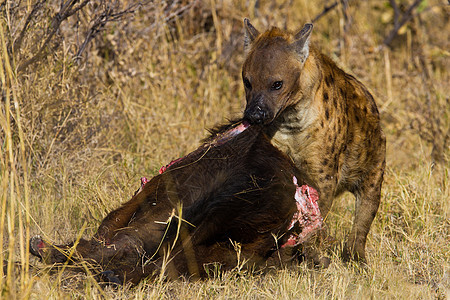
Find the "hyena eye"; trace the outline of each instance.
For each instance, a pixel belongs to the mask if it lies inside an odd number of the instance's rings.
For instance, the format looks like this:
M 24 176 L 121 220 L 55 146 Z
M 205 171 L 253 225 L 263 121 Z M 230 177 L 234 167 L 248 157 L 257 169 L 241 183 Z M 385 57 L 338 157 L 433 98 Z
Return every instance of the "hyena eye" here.
M 271 89 L 274 90 L 278 90 L 282 87 L 283 83 L 283 81 L 276 81 L 272 84 Z
M 247 89 L 251 90 L 252 88 L 250 81 L 246 78 L 244 78 L 243 81 L 244 85 Z

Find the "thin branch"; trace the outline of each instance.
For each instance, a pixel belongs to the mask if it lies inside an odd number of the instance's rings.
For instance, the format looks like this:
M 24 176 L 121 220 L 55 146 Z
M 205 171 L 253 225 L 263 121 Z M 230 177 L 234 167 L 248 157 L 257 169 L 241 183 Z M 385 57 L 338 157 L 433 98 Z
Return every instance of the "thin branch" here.
M 184 13 L 185 12 L 192 7 L 197 4 L 198 0 L 195 0 L 182 7 L 176 11 L 172 13 L 168 16 L 164 18 L 164 22 L 168 22 L 173 19 L 177 17 L 182 16 Z
M 395 16 L 396 8 L 395 9 L 394 6 L 397 7 L 397 11 L 398 13 L 398 8 L 395 3 L 393 8 L 394 8 L 394 28 L 393 28 L 383 42 L 384 46 L 389 46 L 393 40 L 397 35 L 400 28 L 405 24 L 412 19 L 414 15 L 413 13 L 414 9 L 424 0 L 415 0 L 413 4 L 411 4 L 402 16 L 401 20 L 396 23 L 395 20 L 396 20 Z M 390 1 L 394 2 L 394 0 Z M 398 20 L 398 15 L 397 18 Z
M 394 28 L 398 26 L 399 18 L 400 14 L 400 10 L 395 0 L 389 0 L 390 4 L 394 11 Z
M 12 52 L 16 53 L 20 48 L 24 37 L 29 25 L 34 18 L 35 14 L 41 9 L 43 5 L 47 0 L 39 0 L 38 2 L 33 5 L 33 8 L 31 12 L 30 12 L 20 33 L 19 36 L 14 43 L 12 48 Z
M 18 8 L 20 7 L 22 0 L 18 0 L 20 1 L 11 1 L 9 9 L 10 11 L 14 11 Z M 1 3 L 0 4 L 0 11 L 1 13 L 4 8 L 6 11 L 6 5 L 8 1 L 9 0 L 5 0 Z
M 130 6 L 126 9 L 122 11 L 115 13 L 113 7 L 107 6 L 103 12 L 95 18 L 94 23 L 89 30 L 86 36 L 84 41 L 78 50 L 75 56 L 74 55 L 74 59 L 77 63 L 81 58 L 81 56 L 88 44 L 105 26 L 108 22 L 112 22 L 120 20 L 127 14 L 133 14 L 141 5 L 140 1 Z
M 342 8 L 342 12 L 344 19 L 344 35 L 347 33 L 350 27 L 352 20 L 348 10 L 349 6 L 349 0 L 340 0 Z
M 335 1 L 334 3 L 328 6 L 325 6 L 324 10 L 313 19 L 312 20 L 311 22 L 314 23 L 317 21 L 326 14 L 333 9 L 338 5 L 338 1 Z
M 77 7 L 73 8 L 78 1 L 79 0 L 68 0 L 64 3 L 62 3 L 60 11 L 53 17 L 47 30 L 47 36 L 41 47 L 39 49 L 34 56 L 33 56 L 17 67 L 17 72 L 20 72 L 24 70 L 30 65 L 36 62 L 42 58 L 45 54 L 45 50 L 48 46 L 53 37 L 59 29 L 62 22 L 78 11 L 86 6 L 91 0 L 85 0 L 78 5 Z
M 80 4 L 80 5 L 73 9 L 68 12 L 67 13 L 67 17 L 71 16 L 77 12 L 90 2 L 90 0 L 83 0 L 85 1 Z M 73 7 L 72 5 L 71 7 Z

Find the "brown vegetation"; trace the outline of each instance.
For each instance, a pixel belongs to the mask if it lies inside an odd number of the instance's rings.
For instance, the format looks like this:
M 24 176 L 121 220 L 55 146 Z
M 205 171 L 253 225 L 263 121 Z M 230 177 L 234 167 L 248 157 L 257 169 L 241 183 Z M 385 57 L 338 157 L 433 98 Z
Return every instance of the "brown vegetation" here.
M 414 6 L 410 17 L 405 13 L 417 1 L 406 0 L 386 1 L 307 1 L 143 1 L 138 7 L 134 1 L 64 1 L 74 5 L 69 10 L 80 8 L 61 22 L 57 30 L 53 30 L 61 10 L 60 1 L 0 1 L 0 81 L 2 94 L 0 116 L 0 175 L 1 195 L 0 238 L 3 244 L 0 261 L 6 261 L 7 274 L 0 278 L 1 297 L 71 297 L 160 298 L 236 297 L 243 298 L 359 298 L 371 296 L 378 298 L 448 298 L 450 282 L 449 198 L 449 61 L 450 37 L 449 8 L 447 1 L 429 0 Z M 244 106 L 244 91 L 240 73 L 243 56 L 243 17 L 250 17 L 257 29 L 273 25 L 294 30 L 319 15 L 312 36 L 313 42 L 336 61 L 339 66 L 359 79 L 372 91 L 380 110 L 382 126 L 387 137 L 387 169 L 380 208 L 369 235 L 366 248 L 369 265 L 366 269 L 344 263 L 335 255 L 329 269 L 312 271 L 303 265 L 265 275 L 250 275 L 239 269 L 201 282 L 143 282 L 131 291 L 127 286 L 118 290 L 100 289 L 91 275 L 79 276 L 67 271 L 68 265 L 52 272 L 33 259 L 29 264 L 27 244 L 30 234 L 39 234 L 56 243 L 78 236 L 91 236 L 106 214 L 130 198 L 141 176 L 154 174 L 160 166 L 196 148 L 210 126 L 241 114 Z M 343 241 L 343 230 L 349 231 L 352 223 L 353 199 L 345 194 L 328 216 L 331 234 Z M 401 22 L 403 17 L 409 18 L 397 31 L 387 47 L 382 43 Z M 27 18 L 33 11 L 35 2 L 40 5 L 28 23 Z

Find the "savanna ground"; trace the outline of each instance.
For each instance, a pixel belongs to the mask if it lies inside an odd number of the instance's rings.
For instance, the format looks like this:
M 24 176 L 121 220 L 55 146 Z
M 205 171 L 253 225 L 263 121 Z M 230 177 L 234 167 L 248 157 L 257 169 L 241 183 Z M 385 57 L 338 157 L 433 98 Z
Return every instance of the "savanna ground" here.
M 1 298 L 137 298 L 270 298 L 402 298 L 415 299 L 450 298 L 450 277 L 449 106 L 450 6 L 446 0 L 311 1 L 307 0 L 273 1 L 206 0 L 202 1 L 142 1 L 137 7 L 132 0 L 114 1 L 28 1 L 0 1 L 0 80 L 2 93 L 0 114 L 1 250 L 0 259 L 5 265 L 0 281 Z M 208 127 L 240 115 L 245 104 L 240 69 L 244 57 L 242 19 L 248 16 L 260 31 L 272 25 L 295 30 L 320 15 L 327 6 L 328 11 L 316 20 L 312 40 L 341 67 L 357 77 L 369 87 L 376 98 L 387 139 L 387 165 L 380 209 L 370 232 L 367 246 L 368 268 L 361 268 L 355 264 L 344 264 L 337 253 L 331 253 L 332 263 L 327 270 L 311 270 L 304 264 L 266 274 L 251 274 L 238 270 L 198 282 L 157 280 L 141 282 L 137 287 L 100 288 L 91 275 L 70 272 L 70 266 L 51 270 L 29 255 L 27 243 L 30 235 L 38 234 L 55 243 L 65 242 L 80 236 L 90 237 L 106 214 L 128 199 L 139 186 L 139 177 L 155 175 L 160 166 L 196 148 Z M 328 219 L 331 234 L 341 241 L 351 228 L 354 198 L 347 194 L 335 203 Z

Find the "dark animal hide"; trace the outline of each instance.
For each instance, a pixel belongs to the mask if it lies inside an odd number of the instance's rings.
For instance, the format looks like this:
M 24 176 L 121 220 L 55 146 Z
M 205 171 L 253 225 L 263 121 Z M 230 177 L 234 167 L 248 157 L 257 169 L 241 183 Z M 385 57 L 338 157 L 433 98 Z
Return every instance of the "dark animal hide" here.
M 38 236 L 31 239 L 31 252 L 48 263 L 62 263 L 67 261 L 71 250 L 75 252 L 70 258 L 70 262 L 86 260 L 100 267 L 107 280 L 119 283 L 129 282 L 136 283 L 145 277 L 158 274 L 163 271 L 172 279 L 181 276 L 206 277 L 208 265 L 219 263 L 222 270 L 229 270 L 245 260 L 247 266 L 252 268 L 283 264 L 282 256 L 288 261 L 295 257 L 290 254 L 284 255 L 280 250 L 294 253 L 291 245 L 299 244 L 300 240 L 287 243 L 290 237 L 298 237 L 305 226 L 300 220 L 298 204 L 294 197 L 299 188 L 293 181 L 294 174 L 301 185 L 303 181 L 301 174 L 286 156 L 271 145 L 259 126 L 238 125 L 216 131 L 200 148 L 183 158 L 173 162 L 161 170 L 162 174 L 155 176 L 149 182 L 143 181 L 142 187 L 130 200 L 106 216 L 92 240 L 80 239 L 73 250 L 74 243 L 57 246 L 45 242 Z M 314 217 L 321 222 L 320 214 Z M 290 247 L 281 247 L 289 243 Z

